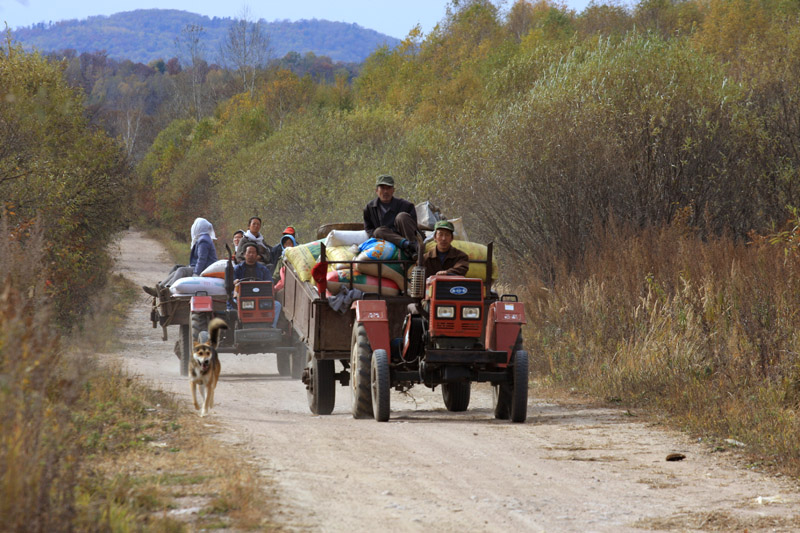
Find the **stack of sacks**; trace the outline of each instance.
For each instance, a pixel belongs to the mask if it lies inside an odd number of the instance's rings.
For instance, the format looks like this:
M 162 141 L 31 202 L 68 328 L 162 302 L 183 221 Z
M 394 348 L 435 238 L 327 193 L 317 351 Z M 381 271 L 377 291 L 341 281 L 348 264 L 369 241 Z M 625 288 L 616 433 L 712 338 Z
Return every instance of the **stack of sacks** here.
M 487 260 L 487 247 L 483 244 L 457 240 L 452 240 L 452 247 L 462 251 L 468 255 L 470 261 L 479 260 Z M 482 279 L 486 281 L 486 263 L 475 263 L 471 262 L 465 277 Z M 497 281 L 499 272 L 496 257 L 492 257 L 492 279 Z M 425 253 L 429 252 L 434 249 L 436 245 L 435 241 L 429 241 L 425 246 Z
M 204 292 L 210 296 L 215 296 L 226 295 L 224 279 L 213 277 L 194 276 L 190 277 L 181 278 L 174 282 L 170 288 L 170 292 L 174 295 L 193 295 L 199 292 Z
M 399 288 L 397 284 L 390 279 L 384 278 L 381 281 L 379 278 L 354 271 L 352 279 L 352 287 L 360 290 L 366 293 L 379 293 L 379 281 L 380 281 L 380 294 L 387 296 L 396 296 L 399 292 Z M 342 286 L 350 287 L 350 272 L 346 270 L 334 271 L 327 273 L 327 285 L 329 293 L 333 294 L 337 294 Z
M 202 277 L 208 277 L 223 278 L 224 280 L 225 274 L 225 269 L 227 265 L 227 259 L 221 259 L 209 265 L 201 274 Z
M 362 244 L 359 248 L 360 253 L 356 258 L 357 261 L 374 261 L 407 259 L 394 244 L 387 241 L 371 238 Z M 373 276 L 378 276 L 380 271 L 380 275 L 384 278 L 392 280 L 401 288 L 404 284 L 404 272 L 403 265 L 398 263 L 394 264 L 383 264 L 379 267 L 378 263 L 364 263 L 357 265 L 358 271 L 363 274 L 369 274 Z
M 308 243 L 284 249 L 284 257 L 293 267 L 301 281 L 310 282 L 312 278 L 311 274 L 311 270 L 318 261 L 321 252 L 320 243 L 323 241 L 315 241 Z M 337 262 L 344 261 L 352 261 L 354 255 L 349 246 L 326 247 L 326 259 L 331 264 L 328 269 L 333 269 Z

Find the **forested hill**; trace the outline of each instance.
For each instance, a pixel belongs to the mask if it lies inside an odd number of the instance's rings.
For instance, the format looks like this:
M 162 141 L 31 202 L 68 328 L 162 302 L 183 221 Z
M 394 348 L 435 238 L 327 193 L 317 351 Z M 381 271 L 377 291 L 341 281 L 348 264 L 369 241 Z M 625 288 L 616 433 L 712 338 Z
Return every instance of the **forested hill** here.
M 213 18 L 178 10 L 147 9 L 119 13 L 109 16 L 97 16 L 86 19 L 43 23 L 13 30 L 14 37 L 27 49 L 34 48 L 43 52 L 73 49 L 79 53 L 105 50 L 109 57 L 147 63 L 160 58 L 165 60 L 177 55 L 175 40 L 187 25 L 201 26 L 205 30 L 202 44 L 208 58 L 213 62 L 233 20 L 232 18 Z M 312 52 L 319 56 L 330 56 L 334 61 L 361 62 L 378 47 L 383 45 L 396 46 L 400 40 L 354 24 L 313 19 L 309 20 L 264 22 L 264 27 L 271 39 L 272 58 L 280 58 L 292 51 L 301 53 Z

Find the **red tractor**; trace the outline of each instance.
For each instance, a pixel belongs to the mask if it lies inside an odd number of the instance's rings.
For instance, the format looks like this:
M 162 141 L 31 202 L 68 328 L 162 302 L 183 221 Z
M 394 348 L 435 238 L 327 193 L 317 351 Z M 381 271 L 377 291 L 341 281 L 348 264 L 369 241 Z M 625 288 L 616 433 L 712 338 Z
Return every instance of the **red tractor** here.
M 228 294 L 228 308 L 224 313 L 214 312 L 214 302 L 210 296 L 194 296 L 191 300 L 191 313 L 192 335 L 195 341 L 202 332 L 207 331 L 209 321 L 216 315 L 226 321 L 228 329 L 224 330 L 218 348 L 219 353 L 276 353 L 278 371 L 281 376 L 291 376 L 296 379 L 300 379 L 305 363 L 305 346 L 296 335 L 288 322 L 284 319 L 278 321 L 277 327 L 272 327 L 276 311 L 272 282 L 243 278 L 237 285 L 233 284 L 233 268 L 229 265 L 226 274 L 226 290 Z
M 402 338 L 390 339 L 389 315 L 385 300 L 363 300 L 355 302 L 355 318 L 350 365 L 353 396 L 352 412 L 355 418 L 373 417 L 378 421 L 387 421 L 390 416 L 390 390 L 406 391 L 416 384 L 422 384 L 433 389 L 441 384 L 445 406 L 450 411 L 465 411 L 469 406 L 472 382 L 489 382 L 494 387 L 494 417 L 519 423 L 526 421 L 528 392 L 528 354 L 522 347 L 521 326 L 526 323 L 524 306 L 515 295 L 498 296 L 492 292 L 485 294 L 482 279 L 439 275 L 424 279 L 424 269 L 415 266 L 408 292 L 418 303 L 409 304 L 402 328 Z

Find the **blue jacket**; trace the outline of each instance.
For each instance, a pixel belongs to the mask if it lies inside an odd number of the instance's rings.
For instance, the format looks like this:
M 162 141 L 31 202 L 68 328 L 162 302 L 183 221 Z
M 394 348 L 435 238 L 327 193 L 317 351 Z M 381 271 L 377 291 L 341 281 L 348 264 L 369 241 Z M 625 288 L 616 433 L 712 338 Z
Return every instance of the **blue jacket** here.
M 193 269 L 194 276 L 199 276 L 208 266 L 217 261 L 216 251 L 211 238 L 207 233 L 200 236 L 192 249 L 190 253 L 190 265 Z
M 270 268 L 262 262 L 258 261 L 255 264 L 257 281 L 272 281 L 272 274 Z M 244 278 L 246 263 L 242 262 L 234 266 L 234 280 Z

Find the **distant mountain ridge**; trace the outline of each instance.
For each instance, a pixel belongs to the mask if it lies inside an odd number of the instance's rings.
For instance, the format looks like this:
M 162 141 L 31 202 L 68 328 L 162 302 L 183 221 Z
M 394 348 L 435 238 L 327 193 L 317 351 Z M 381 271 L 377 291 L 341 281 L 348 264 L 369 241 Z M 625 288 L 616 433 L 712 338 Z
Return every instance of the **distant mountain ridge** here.
M 160 58 L 165 60 L 178 55 L 175 40 L 188 24 L 202 26 L 205 31 L 203 42 L 206 60 L 211 63 L 217 61 L 220 44 L 224 41 L 233 18 L 209 17 L 179 10 L 153 9 L 142 9 L 105 16 L 94 16 L 86 19 L 61 21 L 50 24 L 41 23 L 28 27 L 18 28 L 12 31 L 13 37 L 27 49 L 36 49 L 44 53 L 73 48 L 79 53 L 105 50 L 109 57 L 120 60 L 129 59 L 135 62 L 147 63 Z M 310 51 L 319 56 L 329 56 L 334 61 L 361 62 L 378 47 L 387 45 L 391 48 L 400 43 L 399 39 L 353 24 L 314 19 L 292 22 L 287 20 L 268 22 L 261 20 L 271 39 L 272 58 L 281 58 L 292 51 L 304 54 Z

